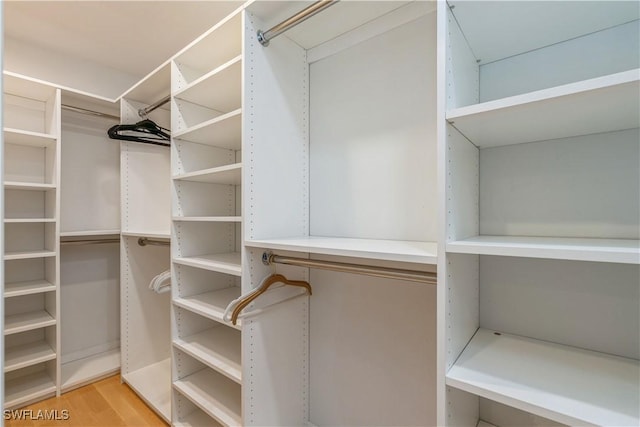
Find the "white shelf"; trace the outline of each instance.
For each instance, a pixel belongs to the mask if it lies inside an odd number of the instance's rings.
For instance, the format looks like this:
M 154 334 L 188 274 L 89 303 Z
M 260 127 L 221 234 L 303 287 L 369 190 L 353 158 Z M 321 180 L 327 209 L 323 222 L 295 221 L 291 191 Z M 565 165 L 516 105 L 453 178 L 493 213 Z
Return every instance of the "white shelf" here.
M 56 137 L 53 135 L 43 133 L 27 131 L 18 129 L 4 128 L 4 140 L 6 144 L 12 144 L 25 146 L 45 148 L 53 146 L 56 142 Z
M 36 183 L 27 182 L 5 181 L 4 186 L 5 189 L 21 190 L 34 191 L 43 191 L 57 188 L 55 184 Z
M 179 349 L 212 368 L 236 382 L 241 384 L 242 367 L 241 366 L 241 333 L 237 330 L 224 326 L 219 326 L 193 335 L 185 338 L 178 338 L 174 339 L 173 345 Z
M 53 218 L 5 218 L 4 221 L 5 224 L 10 223 L 53 223 L 57 221 Z
M 224 289 L 176 299 L 174 301 L 174 305 L 183 308 L 200 315 L 219 322 L 230 327 L 241 329 L 242 322 L 239 320 L 237 325 L 228 324 L 223 321 L 223 315 L 229 303 L 240 296 L 240 287 L 230 287 Z
M 41 293 L 56 291 L 56 286 L 53 284 L 45 280 L 36 280 L 32 281 L 29 281 L 6 283 L 4 289 L 4 297 L 6 298 Z
M 6 381 L 5 388 L 5 408 L 14 408 L 27 403 L 44 398 L 44 397 L 55 394 L 56 390 L 56 385 L 44 370 L 36 373 Z
M 237 426 L 242 425 L 241 414 L 241 389 L 239 385 L 216 373 L 206 368 L 173 383 L 173 387 L 213 418 L 226 426 Z
M 112 350 L 89 357 L 61 364 L 61 386 L 63 393 L 90 383 L 119 372 L 121 364 L 120 361 L 120 348 Z
M 131 237 L 138 237 L 154 239 L 164 239 L 169 240 L 171 236 L 170 233 L 151 231 L 153 232 L 133 231 L 122 231 L 121 234 L 122 236 Z
M 10 260 L 29 259 L 51 257 L 56 257 L 56 251 L 42 250 L 21 251 L 15 252 L 6 252 L 4 256 L 4 260 Z
M 39 311 L 19 314 L 7 316 L 5 319 L 5 324 L 4 335 L 8 335 L 51 326 L 56 324 L 56 320 L 47 312 L 43 310 Z
M 638 380 L 640 374 L 639 361 L 511 335 L 496 335 L 493 331 L 479 329 L 446 376 L 447 385 L 562 423 L 572 425 L 592 424 L 596 425 L 635 426 L 640 425 L 638 405 L 640 398 L 640 386 Z
M 169 358 L 124 375 L 123 379 L 145 402 L 168 422 L 170 422 L 171 416 L 171 359 Z
M 222 166 L 199 171 L 192 172 L 175 176 L 174 176 L 173 180 L 182 180 L 186 181 L 210 183 L 216 184 L 237 185 L 241 185 L 241 177 L 242 163 L 237 163 L 235 164 Z
M 122 231 L 119 229 L 111 229 L 107 230 L 97 230 L 75 231 L 65 231 L 60 233 L 60 237 L 85 237 L 104 236 L 108 236 L 119 235 Z
M 241 76 L 242 54 L 225 63 L 192 82 L 185 88 L 175 93 L 174 96 L 179 99 L 225 113 L 235 110 L 241 107 Z
M 179 264 L 232 275 L 239 276 L 241 275 L 241 255 L 238 251 L 231 253 L 224 253 L 175 258 L 172 262 Z
M 49 344 L 43 341 L 39 341 L 5 349 L 5 361 L 4 372 L 8 372 L 34 365 L 40 363 L 55 359 L 56 358 L 56 354 Z
M 242 222 L 242 216 L 212 216 L 210 217 L 173 217 L 173 221 L 180 222 Z
M 246 246 L 259 248 L 329 255 L 415 263 L 437 264 L 437 244 L 432 242 L 382 240 L 323 237 L 309 236 L 309 237 L 245 241 Z
M 640 127 L 640 107 L 638 101 L 640 94 L 640 70 L 637 69 L 588 80 L 451 110 L 447 112 L 447 120 L 451 123 L 475 145 L 481 148 L 563 138 L 568 137 L 635 128 Z
M 241 150 L 241 135 L 242 115 L 241 108 L 222 115 L 189 128 L 181 132 L 176 132 L 173 137 L 176 139 L 207 145 L 235 150 Z
M 223 426 L 200 409 L 196 409 L 195 411 L 188 415 L 182 420 L 174 423 L 174 427 L 221 427 Z
M 452 253 L 506 256 L 587 261 L 635 264 L 640 264 L 640 240 L 612 239 L 572 238 L 506 236 L 478 236 L 459 241 L 451 242 L 446 245 L 447 252 Z

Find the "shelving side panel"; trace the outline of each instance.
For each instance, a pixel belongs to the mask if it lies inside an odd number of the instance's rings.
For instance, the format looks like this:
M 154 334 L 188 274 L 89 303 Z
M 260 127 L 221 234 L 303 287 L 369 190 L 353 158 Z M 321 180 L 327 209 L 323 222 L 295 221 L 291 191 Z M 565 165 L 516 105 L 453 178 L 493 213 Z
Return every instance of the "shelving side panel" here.
M 102 118 L 89 118 L 84 115 L 80 118 L 78 113 L 63 113 L 62 138 L 61 230 L 68 231 L 120 230 L 120 142 L 108 138 L 106 130 L 116 123 Z
M 415 20 L 316 62 L 310 64 L 310 153 L 309 181 L 311 198 L 310 209 L 310 235 L 397 240 L 437 241 L 437 235 L 436 74 L 436 46 L 435 13 L 430 13 Z M 389 76 L 393 76 L 393 85 L 388 84 Z
M 533 338 L 636 359 L 640 358 L 640 339 L 636 333 L 640 318 L 640 299 L 638 287 L 640 280 L 640 267 L 636 265 L 585 262 L 480 256 L 480 323 L 482 327 Z
M 640 164 L 637 160 L 640 156 L 640 135 L 638 129 L 562 139 L 537 143 L 482 149 L 480 153 L 480 235 L 546 236 L 637 239 L 640 235 Z
M 479 150 L 454 128 L 447 124 L 445 165 L 446 173 L 446 240 L 451 241 L 477 235 L 479 231 L 480 193 L 480 175 Z
M 639 20 L 630 22 L 521 54 L 485 64 L 480 64 L 480 103 L 588 79 L 640 68 L 640 27 Z M 620 4 L 610 6 L 616 8 Z
M 248 239 L 262 239 L 274 237 L 296 237 L 309 235 L 308 213 L 309 199 L 309 141 L 308 132 L 309 106 L 308 101 L 309 71 L 305 50 L 285 37 L 281 38 L 266 49 L 257 41 L 255 35 L 258 29 L 267 27 L 255 16 L 245 12 L 244 23 L 244 45 L 243 72 L 244 78 L 242 139 L 244 164 L 243 175 L 245 217 L 244 236 Z

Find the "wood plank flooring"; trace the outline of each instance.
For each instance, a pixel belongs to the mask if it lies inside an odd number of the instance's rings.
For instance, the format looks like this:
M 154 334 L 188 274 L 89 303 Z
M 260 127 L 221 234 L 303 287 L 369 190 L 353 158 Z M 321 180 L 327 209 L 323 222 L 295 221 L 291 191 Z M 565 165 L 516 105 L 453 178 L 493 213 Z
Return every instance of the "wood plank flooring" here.
M 43 420 L 13 420 L 5 421 L 5 427 L 145 427 L 149 426 L 158 427 L 164 427 L 169 426 L 139 398 L 127 385 L 120 383 L 120 376 L 116 375 L 69 392 L 58 398 L 52 398 L 21 408 L 35 411 L 42 410 L 68 410 L 70 416 L 68 420 L 49 421 Z

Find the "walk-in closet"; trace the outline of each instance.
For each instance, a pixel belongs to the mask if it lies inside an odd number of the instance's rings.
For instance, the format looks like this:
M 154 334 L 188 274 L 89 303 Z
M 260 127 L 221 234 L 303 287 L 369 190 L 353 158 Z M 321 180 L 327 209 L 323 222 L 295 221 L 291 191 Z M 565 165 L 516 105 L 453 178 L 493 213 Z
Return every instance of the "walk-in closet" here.
M 72 396 L 121 389 L 110 414 L 129 406 L 149 411 L 147 425 L 195 426 L 636 426 L 640 424 L 640 9 L 638 1 L 271 1 L 200 2 L 10 2 L 5 7 L 2 131 L 3 185 L 3 408 L 63 408 Z M 52 23 L 68 15 L 85 16 L 86 25 Z M 118 424 L 139 426 L 136 416 L 124 414 Z M 71 411 L 98 411 L 98 405 L 70 405 Z M 163 25 L 136 26 L 141 19 Z

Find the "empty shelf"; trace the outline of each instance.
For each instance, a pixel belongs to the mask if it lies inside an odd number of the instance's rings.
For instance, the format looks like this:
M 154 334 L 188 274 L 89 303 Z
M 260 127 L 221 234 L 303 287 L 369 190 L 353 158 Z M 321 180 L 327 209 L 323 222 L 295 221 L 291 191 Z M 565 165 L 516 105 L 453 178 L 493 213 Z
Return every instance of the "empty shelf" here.
M 250 247 L 330 255 L 403 262 L 437 264 L 437 244 L 432 242 L 382 240 L 323 237 L 310 236 L 306 237 L 247 241 L 244 243 Z
M 4 334 L 8 335 L 55 325 L 57 321 L 47 312 L 43 310 L 39 311 L 6 316 Z
M 105 236 L 111 236 L 120 234 L 120 229 L 109 229 L 107 230 L 97 230 L 75 231 L 65 231 L 60 233 L 60 237 L 82 237 Z
M 190 400 L 210 416 L 224 425 L 231 426 L 237 426 L 242 424 L 241 415 L 241 389 L 239 385 L 207 368 L 206 368 L 173 383 L 173 387 Z
M 68 391 L 82 386 L 116 373 L 120 371 L 120 348 L 112 350 L 85 358 L 65 363 L 61 365 L 61 385 L 62 391 Z
M 229 303 L 240 296 L 240 287 L 230 287 L 219 290 L 181 298 L 174 299 L 174 305 L 175 305 L 193 312 L 200 315 L 237 329 L 241 329 L 241 320 L 235 325 L 224 323 L 223 318 L 224 313 Z
M 198 217 L 173 217 L 173 220 L 177 222 L 241 222 L 243 217 L 239 216 L 200 216 Z
M 201 410 L 197 409 L 188 415 L 178 422 L 174 423 L 174 427 L 222 427 L 222 425 Z
M 240 276 L 242 271 L 241 266 L 241 254 L 238 252 L 234 252 L 230 253 L 226 253 L 202 255 L 186 257 L 181 257 L 173 259 L 173 263 L 189 266 L 222 273 Z
M 241 384 L 241 376 L 242 372 L 241 363 L 241 336 L 239 331 L 225 326 L 219 326 L 190 336 L 185 338 L 177 338 L 173 341 L 174 346 L 236 382 Z
M 583 135 L 635 128 L 640 127 L 640 109 L 638 101 L 640 94 L 640 70 L 637 69 L 506 98 L 451 110 L 447 114 L 447 120 L 473 143 L 481 148 L 555 139 Z
M 48 190 L 57 188 L 55 184 L 37 183 L 26 182 L 4 181 L 4 189 L 26 190 L 35 191 L 41 191 Z
M 189 128 L 174 135 L 174 139 L 183 140 L 196 143 L 235 150 L 241 150 L 241 124 L 242 120 L 241 108 Z
M 174 97 L 183 100 L 221 112 L 230 112 L 241 107 L 241 74 L 242 56 L 240 55 L 231 60 L 190 83 L 186 88 L 175 93 Z
M 168 422 L 170 422 L 171 416 L 171 359 L 169 358 L 123 375 L 123 379 L 145 402 Z
M 56 141 L 56 137 L 52 135 L 42 133 L 16 129 L 4 128 L 4 140 L 6 144 L 12 144 L 26 146 L 45 148 L 46 147 L 50 147 L 54 145 Z
M 241 185 L 241 171 L 242 167 L 241 163 L 212 168 L 204 170 L 178 175 L 173 178 L 175 180 L 180 180 L 196 182 L 201 182 L 217 184 L 236 185 Z
M 496 333 L 480 328 L 446 376 L 447 385 L 565 424 L 574 425 L 592 424 L 596 425 L 635 426 L 640 425 L 640 416 L 638 403 L 640 399 L 640 387 L 638 380 L 640 374 L 639 361 L 521 337 Z
M 56 222 L 56 218 L 5 218 L 4 221 L 6 223 L 52 223 Z
M 56 385 L 45 371 L 38 372 L 6 381 L 5 388 L 5 408 L 14 408 L 27 403 L 41 399 L 49 395 L 54 395 L 56 391 Z
M 35 281 L 30 281 L 6 283 L 5 286 L 4 297 L 13 297 L 25 295 L 55 291 L 57 286 L 45 280 L 33 280 Z
M 43 249 L 41 250 L 18 251 L 14 252 L 6 252 L 4 256 L 4 260 L 9 260 L 30 259 L 37 258 L 52 257 L 56 256 L 56 252 Z
M 56 359 L 56 354 L 49 344 L 43 341 L 39 341 L 5 349 L 5 362 L 4 371 L 8 372 L 51 360 Z
M 616 239 L 573 238 L 503 236 L 479 236 L 459 241 L 447 243 L 447 252 L 454 253 L 538 258 L 587 261 L 640 264 L 640 241 L 636 240 Z

